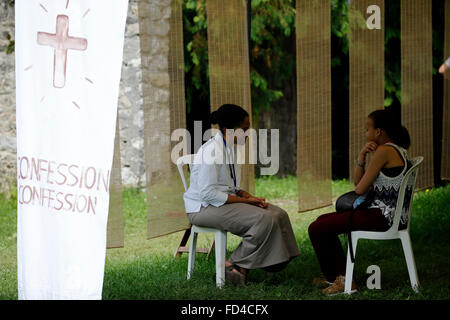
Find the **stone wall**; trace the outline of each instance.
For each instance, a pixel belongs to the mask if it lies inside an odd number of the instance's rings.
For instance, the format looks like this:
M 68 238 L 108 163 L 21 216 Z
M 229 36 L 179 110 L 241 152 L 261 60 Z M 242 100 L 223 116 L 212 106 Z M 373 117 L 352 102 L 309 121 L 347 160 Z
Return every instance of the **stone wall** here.
M 143 133 L 144 133 L 142 86 L 138 9 L 138 0 L 130 0 L 125 35 L 124 53 L 119 98 L 119 121 L 120 125 L 122 176 L 123 184 L 127 186 L 145 186 L 145 170 Z M 15 105 L 15 83 L 14 54 L 5 53 L 10 42 L 7 38 L 8 33 L 14 39 L 14 8 L 0 2 L 0 70 L 1 74 L 0 81 L 0 194 L 8 189 L 9 183 L 14 182 L 16 174 L 16 140 Z M 149 8 L 151 27 L 146 32 L 151 34 L 152 40 L 149 59 L 152 63 L 163 64 L 167 67 L 168 41 L 168 20 L 170 16 L 170 0 L 144 1 Z M 165 96 L 169 94 L 168 82 L 165 78 L 152 81 L 156 87 L 155 94 Z
M 139 35 L 138 0 L 130 0 L 129 4 L 127 21 L 125 33 L 124 52 L 119 98 L 119 122 L 121 142 L 120 144 L 121 150 L 122 178 L 124 185 L 129 185 L 136 186 L 145 184 L 145 170 L 144 155 L 143 132 L 144 126 L 142 104 L 143 106 L 142 97 L 140 43 Z
M 10 184 L 15 181 L 16 173 L 16 129 L 15 106 L 15 59 L 14 54 L 7 54 L 7 49 L 10 43 L 9 38 L 14 39 L 14 9 L 3 1 L 0 4 L 0 96 L 0 193 L 7 191 Z

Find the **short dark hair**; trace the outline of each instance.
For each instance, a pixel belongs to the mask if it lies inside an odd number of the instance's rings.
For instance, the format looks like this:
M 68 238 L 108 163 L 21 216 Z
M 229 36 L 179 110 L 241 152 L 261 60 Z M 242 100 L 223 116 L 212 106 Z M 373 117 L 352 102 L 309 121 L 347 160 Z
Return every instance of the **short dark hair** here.
M 211 113 L 210 120 L 212 124 L 218 124 L 221 131 L 224 128 L 232 129 L 242 124 L 245 118 L 249 116 L 247 111 L 241 107 L 233 104 L 223 104 L 219 109 Z
M 370 113 L 368 117 L 372 119 L 374 124 L 375 129 L 379 128 L 384 130 L 388 136 L 392 139 L 394 143 L 406 149 L 410 147 L 411 142 L 409 133 L 407 129 L 401 124 L 400 118 L 395 115 L 394 112 L 387 109 L 377 110 Z

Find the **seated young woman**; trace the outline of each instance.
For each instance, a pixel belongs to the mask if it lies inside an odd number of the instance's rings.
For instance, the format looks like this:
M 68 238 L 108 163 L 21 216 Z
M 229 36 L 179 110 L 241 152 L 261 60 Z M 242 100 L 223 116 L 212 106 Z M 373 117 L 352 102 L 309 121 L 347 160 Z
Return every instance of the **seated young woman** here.
M 244 144 L 249 135 L 242 136 L 250 127 L 248 113 L 241 107 L 227 103 L 211 114 L 211 123 L 219 125 L 220 130 L 215 136 L 201 146 L 195 156 L 191 172 L 189 189 L 184 193 L 184 200 L 187 214 L 191 224 L 223 230 L 242 237 L 242 241 L 234 251 L 226 262 L 226 278 L 236 284 L 247 282 L 248 269 L 262 268 L 267 271 L 274 272 L 283 269 L 291 259 L 299 255 L 299 251 L 289 217 L 286 211 L 275 205 L 266 202 L 264 198 L 257 197 L 239 188 L 232 156 L 234 144 Z M 228 157 L 228 161 L 208 161 L 208 156 L 218 152 Z M 227 135 L 227 129 L 233 129 L 238 135 Z M 237 138 L 241 131 L 240 139 Z
M 361 150 L 358 157 L 355 161 L 354 174 L 355 193 L 362 195 L 371 190 L 374 196 L 367 209 L 356 210 L 353 214 L 351 228 L 349 224 L 350 212 L 337 213 L 333 212 L 319 216 L 309 227 L 309 235 L 318 260 L 322 273 L 320 277 L 314 279 L 313 283 L 324 288 L 321 292 L 331 295 L 344 292 L 346 261 L 346 256 L 337 235 L 357 230 L 374 231 L 387 231 L 392 224 L 401 181 L 411 165 L 406 150 L 410 145 L 410 137 L 406 128 L 402 126 L 400 120 L 389 110 L 378 110 L 371 113 L 367 118 L 365 124 L 366 130 L 365 135 L 367 142 Z M 402 215 L 399 228 L 405 228 L 407 224 L 407 216 L 405 211 Z M 373 154 L 370 163 L 366 166 L 366 157 L 369 153 Z M 352 290 L 356 290 L 356 285 L 352 282 Z

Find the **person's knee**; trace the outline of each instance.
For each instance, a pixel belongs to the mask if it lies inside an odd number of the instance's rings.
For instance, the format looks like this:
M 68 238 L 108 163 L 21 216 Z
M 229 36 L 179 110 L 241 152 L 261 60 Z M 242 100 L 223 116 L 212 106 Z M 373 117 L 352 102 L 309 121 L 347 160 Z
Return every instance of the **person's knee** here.
M 279 207 L 275 206 L 274 205 L 272 210 L 274 214 L 273 215 L 275 219 L 276 222 L 278 222 L 282 220 L 289 219 L 289 217 L 286 211 L 283 209 Z
M 310 237 L 311 238 L 322 232 L 321 223 L 316 220 L 309 225 L 308 229 L 308 233 Z
M 281 208 L 280 207 L 277 213 L 279 214 L 277 216 L 281 219 L 289 219 L 288 213 L 283 209 Z

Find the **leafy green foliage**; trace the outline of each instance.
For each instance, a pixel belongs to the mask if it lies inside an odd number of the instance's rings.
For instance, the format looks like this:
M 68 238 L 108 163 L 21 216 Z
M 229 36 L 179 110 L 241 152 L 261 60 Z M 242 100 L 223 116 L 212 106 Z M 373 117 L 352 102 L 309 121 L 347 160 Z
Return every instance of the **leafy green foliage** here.
M 295 0 L 251 0 L 251 7 L 250 57 L 251 69 L 252 103 L 254 113 L 258 113 L 261 108 L 268 110 L 272 102 L 277 100 L 283 96 L 283 87 L 285 82 L 289 79 L 296 76 L 295 73 L 296 62 L 295 55 L 295 25 L 296 21 Z
M 348 55 L 349 49 L 349 45 L 348 36 L 350 28 L 348 16 L 349 16 L 349 6 L 346 0 L 331 0 L 331 31 L 332 37 L 336 37 L 339 41 L 339 46 L 343 54 Z M 340 57 L 333 57 L 332 63 L 332 67 L 341 65 Z
M 269 109 L 270 103 L 277 100 L 283 96 L 283 83 L 287 79 L 295 76 L 295 0 L 251 0 L 252 12 L 250 54 L 251 71 L 252 103 L 255 114 L 263 107 Z M 209 82 L 207 33 L 206 0 L 184 0 L 183 5 L 184 39 L 185 45 L 186 94 L 187 109 L 189 113 L 195 100 L 205 104 L 209 104 Z
M 207 31 L 206 8 L 206 0 L 185 0 L 182 2 L 183 12 L 183 23 L 184 49 L 186 80 L 186 96 L 187 112 L 190 113 L 193 107 L 199 101 L 209 105 L 209 80 Z
M 389 107 L 393 105 L 399 106 L 401 102 L 401 51 L 400 40 L 401 34 L 400 5 L 400 1 L 390 1 L 386 3 L 385 14 L 385 101 L 384 106 Z
M 285 95 L 283 90 L 285 81 L 295 76 L 296 65 L 295 52 L 295 25 L 296 21 L 295 0 L 251 0 L 251 13 L 250 51 L 252 100 L 254 113 L 258 113 L 261 108 L 269 109 L 272 102 L 276 101 Z M 191 112 L 191 106 L 197 103 L 209 104 L 209 82 L 206 5 L 207 0 L 182 0 L 183 10 L 185 52 L 186 90 L 187 112 Z M 386 3 L 385 42 L 386 59 L 385 82 L 385 107 L 401 103 L 400 24 L 400 1 L 390 1 Z M 332 37 L 338 41 L 334 45 L 338 50 L 333 50 L 331 65 L 334 73 L 348 60 L 349 46 L 348 38 L 349 32 L 349 6 L 347 0 L 331 0 Z M 433 74 L 437 74 L 437 69 L 442 62 L 443 46 L 442 35 L 434 29 L 433 34 Z M 433 14 L 443 12 L 444 1 L 433 1 Z M 9 33 L 5 36 L 9 42 L 6 49 L 7 54 L 13 53 L 15 44 Z M 1 0 L 4 5 L 14 6 L 14 0 Z M 345 102 L 337 94 L 333 97 Z M 345 92 L 339 87 L 339 91 Z

